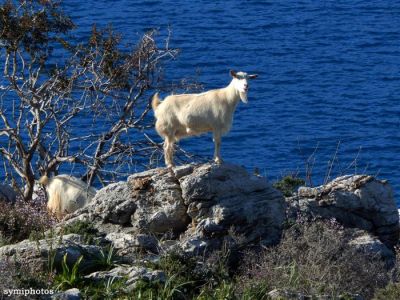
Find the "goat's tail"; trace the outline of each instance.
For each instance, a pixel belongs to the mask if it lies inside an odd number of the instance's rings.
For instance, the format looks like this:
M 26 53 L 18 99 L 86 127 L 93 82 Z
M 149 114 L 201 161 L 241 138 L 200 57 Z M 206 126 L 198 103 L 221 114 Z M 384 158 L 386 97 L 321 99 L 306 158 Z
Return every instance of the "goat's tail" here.
M 49 183 L 49 179 L 47 175 L 42 176 L 39 180 L 39 183 L 44 186 L 47 186 Z
M 155 94 L 152 99 L 152 104 L 151 102 L 153 110 L 156 111 L 157 108 L 161 102 L 160 101 L 159 94 L 158 92 L 156 93 Z

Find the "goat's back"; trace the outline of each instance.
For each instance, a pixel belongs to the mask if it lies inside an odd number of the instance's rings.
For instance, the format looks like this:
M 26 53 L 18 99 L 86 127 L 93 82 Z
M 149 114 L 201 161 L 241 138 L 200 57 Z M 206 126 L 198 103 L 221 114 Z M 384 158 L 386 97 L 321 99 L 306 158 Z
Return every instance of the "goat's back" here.
M 224 132 L 229 130 L 232 120 L 232 113 L 235 107 L 229 104 L 226 100 L 223 88 L 218 90 L 213 90 L 199 94 L 191 94 L 173 95 L 166 97 L 164 101 L 159 105 L 156 111 L 156 129 L 160 135 L 167 135 L 164 133 L 171 133 L 176 136 L 185 135 L 186 129 L 189 128 L 197 132 L 201 132 L 212 131 L 214 127 L 221 128 Z

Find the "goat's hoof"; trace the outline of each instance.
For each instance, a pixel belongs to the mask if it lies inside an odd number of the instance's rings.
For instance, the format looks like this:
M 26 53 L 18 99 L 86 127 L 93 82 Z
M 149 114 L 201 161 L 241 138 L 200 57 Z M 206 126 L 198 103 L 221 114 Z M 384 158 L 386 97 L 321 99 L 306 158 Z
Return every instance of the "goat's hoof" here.
M 223 162 L 224 161 L 220 158 L 215 158 L 214 161 L 216 164 L 221 165 Z

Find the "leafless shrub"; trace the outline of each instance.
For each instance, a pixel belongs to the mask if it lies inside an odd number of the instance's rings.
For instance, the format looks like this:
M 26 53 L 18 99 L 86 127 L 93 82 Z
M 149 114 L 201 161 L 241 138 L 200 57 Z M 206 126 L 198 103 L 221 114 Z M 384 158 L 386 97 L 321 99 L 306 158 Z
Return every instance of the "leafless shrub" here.
M 93 27 L 91 36 L 86 42 L 74 43 L 70 33 L 74 26 L 73 22 L 60 11 L 59 2 L 34 0 L 26 0 L 18 4 L 8 0 L 0 6 L 0 56 L 3 78 L 0 83 L 0 163 L 4 168 L 6 179 L 19 187 L 25 201 L 31 198 L 35 179 L 44 174 L 56 176 L 63 164 L 72 163 L 81 174 L 81 179 L 92 185 L 96 179 L 100 184 L 115 179 L 137 164 L 144 163 L 160 149 L 160 145 L 150 139 L 144 132 L 153 126 L 153 119 L 147 117 L 150 110 L 149 99 L 155 90 L 188 89 L 197 87 L 186 81 L 172 85 L 165 82 L 163 75 L 163 64 L 176 57 L 179 51 L 169 47 L 169 34 L 163 46 L 158 45 L 157 31 L 153 30 L 143 34 L 135 46 L 123 45 L 122 37 L 110 27 L 105 29 Z

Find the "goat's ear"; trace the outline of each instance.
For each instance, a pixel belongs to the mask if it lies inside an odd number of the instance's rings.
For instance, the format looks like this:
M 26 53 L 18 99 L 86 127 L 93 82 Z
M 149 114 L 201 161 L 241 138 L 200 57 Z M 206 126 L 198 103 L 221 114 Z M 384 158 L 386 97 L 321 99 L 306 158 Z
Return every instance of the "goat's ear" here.
M 252 74 L 247 76 L 249 80 L 250 79 L 254 79 L 258 77 L 258 74 Z
M 238 77 L 237 76 L 236 72 L 232 70 L 230 70 L 230 75 L 234 78 Z

